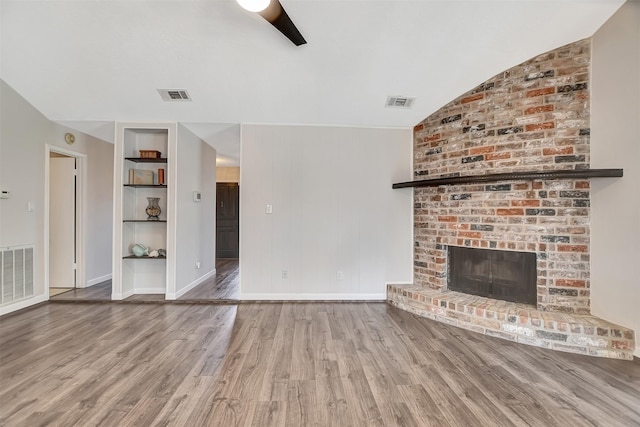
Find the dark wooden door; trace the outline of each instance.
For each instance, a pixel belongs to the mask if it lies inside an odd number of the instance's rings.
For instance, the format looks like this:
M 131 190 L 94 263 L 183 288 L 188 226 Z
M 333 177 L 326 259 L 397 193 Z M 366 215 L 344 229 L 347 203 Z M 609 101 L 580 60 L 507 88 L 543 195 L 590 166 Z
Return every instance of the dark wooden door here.
M 237 183 L 217 183 L 217 192 L 216 241 L 216 258 L 239 258 L 239 187 Z

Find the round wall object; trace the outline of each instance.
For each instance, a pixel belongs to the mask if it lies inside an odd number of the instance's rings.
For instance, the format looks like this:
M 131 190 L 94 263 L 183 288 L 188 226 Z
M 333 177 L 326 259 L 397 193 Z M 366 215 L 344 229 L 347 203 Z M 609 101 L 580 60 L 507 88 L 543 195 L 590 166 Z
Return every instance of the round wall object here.
M 65 139 L 66 143 L 70 145 L 74 143 L 75 141 L 75 136 L 71 133 L 66 133 L 65 135 Z

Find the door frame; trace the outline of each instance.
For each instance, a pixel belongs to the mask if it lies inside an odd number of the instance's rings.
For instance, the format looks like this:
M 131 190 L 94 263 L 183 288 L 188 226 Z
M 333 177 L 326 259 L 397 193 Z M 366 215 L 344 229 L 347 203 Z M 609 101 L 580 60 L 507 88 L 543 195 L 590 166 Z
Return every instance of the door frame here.
M 50 254 L 49 241 L 50 219 L 50 157 L 51 153 L 56 153 L 75 158 L 77 175 L 76 178 L 76 208 L 75 217 L 76 239 L 76 288 L 86 288 L 85 253 L 85 224 L 87 176 L 87 155 L 61 147 L 45 144 L 45 175 L 44 222 L 44 278 L 45 296 L 48 301 L 49 297 L 49 270 Z

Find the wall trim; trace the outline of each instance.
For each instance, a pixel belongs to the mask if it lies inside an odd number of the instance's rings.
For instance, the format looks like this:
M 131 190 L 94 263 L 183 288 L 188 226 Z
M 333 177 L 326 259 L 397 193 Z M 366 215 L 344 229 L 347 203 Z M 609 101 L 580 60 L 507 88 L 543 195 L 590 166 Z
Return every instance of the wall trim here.
M 343 301 L 349 301 L 353 300 L 360 301 L 370 301 L 368 300 L 382 301 L 386 301 L 386 293 L 351 294 L 315 293 L 245 293 L 241 293 L 238 300 L 247 301 L 256 301 L 260 300 L 273 301 Z
M 161 287 L 157 288 L 134 288 L 132 295 L 137 294 L 147 294 L 145 295 L 152 294 L 165 294 L 166 289 Z
M 134 290 L 130 290 L 126 292 L 122 293 L 123 292 L 118 293 L 114 293 L 112 289 L 112 293 L 111 300 L 123 300 L 129 297 L 134 295 Z
M 201 283 L 215 275 L 217 271 L 215 267 L 214 269 L 205 274 L 199 278 L 193 281 L 184 288 L 174 293 L 167 293 L 165 299 L 168 300 L 175 300 L 179 298 L 192 289 L 201 284 Z
M 50 200 L 50 157 L 51 153 L 56 153 L 65 155 L 76 159 L 76 169 L 77 173 L 76 188 L 76 267 L 76 287 L 82 288 L 87 287 L 86 282 L 86 262 L 85 247 L 86 225 L 87 175 L 87 166 L 88 158 L 86 154 L 74 151 L 61 147 L 45 144 L 44 187 L 44 199 L 43 208 L 44 222 L 43 257 L 42 264 L 44 268 L 44 278 L 45 298 L 48 299 L 49 289 L 50 285 L 49 280 L 49 242 L 50 220 L 49 204 Z
M 109 273 L 109 274 L 98 277 L 86 281 L 86 287 L 90 287 L 106 281 L 112 279 L 112 273 Z
M 239 126 L 277 126 L 300 127 L 324 127 L 343 128 L 366 129 L 379 129 L 402 130 L 412 130 L 413 126 L 376 126 L 340 124 L 313 124 L 291 123 L 271 123 L 249 122 L 242 122 Z
M 37 296 L 21 300 L 14 303 L 9 304 L 5 306 L 0 306 L 0 316 L 8 314 L 40 303 L 48 301 L 48 295 L 39 295 Z

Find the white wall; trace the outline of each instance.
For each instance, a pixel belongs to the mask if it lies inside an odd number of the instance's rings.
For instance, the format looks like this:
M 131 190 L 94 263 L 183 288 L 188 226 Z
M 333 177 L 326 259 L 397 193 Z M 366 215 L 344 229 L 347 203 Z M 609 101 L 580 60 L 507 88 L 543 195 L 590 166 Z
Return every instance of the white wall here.
M 8 85 L 0 79 L 0 184 L 0 188 L 12 191 L 11 199 L 0 200 L 0 246 L 35 245 L 34 297 L 27 302 L 3 308 L 0 313 L 5 313 L 46 299 L 44 280 L 44 214 L 46 145 L 62 147 L 87 156 L 88 165 L 87 194 L 87 206 L 106 206 L 106 212 L 91 216 L 94 212 L 88 210 L 86 220 L 86 237 L 100 243 L 95 246 L 90 245 L 88 239 L 85 251 L 87 281 L 110 274 L 111 268 L 111 257 L 110 248 L 112 213 L 111 205 L 112 195 L 110 188 L 112 177 L 112 145 L 97 139 L 52 123 Z M 77 142 L 71 147 L 64 142 L 65 132 L 74 132 Z M 33 212 L 27 212 L 27 205 L 30 201 L 33 205 Z
M 591 279 L 592 313 L 605 319 L 634 329 L 636 334 L 636 356 L 640 357 L 640 275 L 637 270 L 640 257 L 640 146 L 638 139 L 640 128 L 640 1 L 629 1 L 608 20 L 593 36 L 592 78 L 591 168 L 624 168 L 624 177 L 619 179 L 592 179 L 591 209 L 592 221 Z
M 240 228 L 240 257 L 241 299 L 385 299 L 385 282 L 410 282 L 412 278 L 412 193 L 411 189 L 391 190 L 392 183 L 411 179 L 412 130 L 334 127 L 243 125 L 241 145 Z M 266 204 L 272 205 L 273 214 L 265 214 Z M 282 278 L 282 270 L 287 270 L 288 278 Z M 338 271 L 342 272 L 343 280 L 337 279 Z
M 34 256 L 35 267 L 34 280 L 34 296 L 25 304 L 18 303 L 3 307 L 0 313 L 5 313 L 24 306 L 45 300 L 44 273 L 44 249 L 43 245 L 44 225 L 43 209 L 44 195 L 44 172 L 45 152 L 44 145 L 51 132 L 51 122 L 47 119 L 2 80 L 0 83 L 0 188 L 11 191 L 11 199 L 0 199 L 0 246 L 35 245 Z M 31 201 L 35 209 L 31 212 L 27 212 L 27 205 Z
M 216 178 L 216 150 L 207 144 L 182 125 L 178 125 L 177 172 L 177 183 L 176 196 L 177 202 L 176 251 L 176 295 L 167 295 L 167 299 L 173 299 L 182 295 L 215 273 L 215 200 Z M 201 202 L 193 202 L 193 191 L 200 191 L 202 198 Z M 200 261 L 200 268 L 196 268 L 196 261 Z

